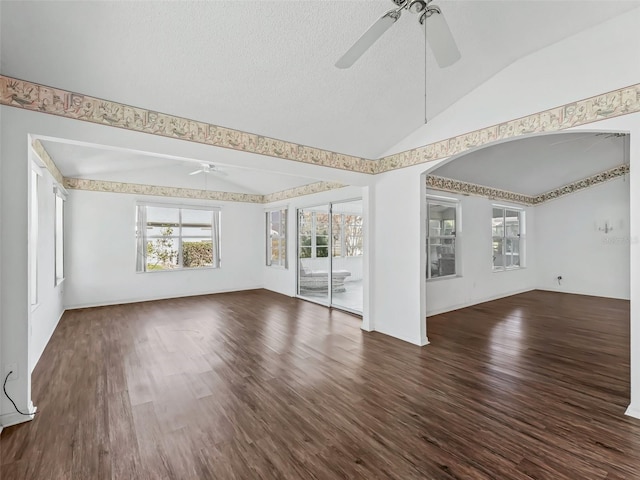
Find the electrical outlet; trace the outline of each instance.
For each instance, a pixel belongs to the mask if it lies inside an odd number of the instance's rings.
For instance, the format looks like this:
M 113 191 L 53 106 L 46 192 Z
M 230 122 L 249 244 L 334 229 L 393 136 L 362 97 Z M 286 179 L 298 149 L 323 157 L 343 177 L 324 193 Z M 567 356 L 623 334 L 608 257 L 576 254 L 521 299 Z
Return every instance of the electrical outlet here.
M 5 369 L 5 377 L 10 373 L 8 372 L 12 372 L 10 376 L 9 375 L 8 380 L 17 380 L 19 376 L 17 363 L 11 363 L 10 365 L 9 363 Z

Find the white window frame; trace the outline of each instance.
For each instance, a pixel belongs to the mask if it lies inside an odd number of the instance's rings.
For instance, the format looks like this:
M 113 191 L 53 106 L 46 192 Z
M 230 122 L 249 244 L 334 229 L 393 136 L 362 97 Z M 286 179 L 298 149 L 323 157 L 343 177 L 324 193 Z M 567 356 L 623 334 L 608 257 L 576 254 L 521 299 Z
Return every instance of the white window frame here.
M 526 215 L 524 208 L 494 204 L 493 203 L 491 213 L 491 222 L 495 218 L 493 213 L 494 209 L 502 210 L 503 220 L 503 232 L 502 236 L 493 235 L 493 222 L 491 225 L 491 234 L 492 244 L 491 248 L 492 264 L 492 272 L 501 272 L 521 269 L 526 267 L 525 259 L 526 225 L 525 223 Z M 505 266 L 506 256 L 506 250 L 507 240 L 515 240 L 518 239 L 518 249 L 519 265 L 515 265 Z M 518 229 L 519 233 L 516 235 L 508 235 L 506 223 L 506 211 L 518 212 Z M 500 239 L 502 243 L 502 265 L 496 266 L 493 257 L 493 242 Z
M 38 280 L 38 262 L 39 250 L 38 246 L 39 240 L 39 204 L 40 194 L 39 190 L 43 176 L 41 167 L 32 162 L 30 177 L 30 182 L 29 219 L 30 223 L 29 230 L 29 247 L 30 259 L 29 266 L 30 270 L 29 275 L 30 284 L 29 289 L 29 299 L 32 310 L 38 306 L 39 295 Z
M 56 185 L 54 188 L 54 216 L 55 222 L 54 229 L 55 261 L 54 259 L 55 286 L 57 286 L 64 281 L 64 214 L 66 199 L 66 195 L 64 191 L 61 187 Z
M 461 276 L 460 267 L 460 254 L 461 220 L 461 205 L 460 201 L 454 198 L 442 197 L 427 195 L 426 202 L 426 275 L 427 281 L 432 281 L 459 277 Z M 441 276 L 432 277 L 431 270 L 430 245 L 430 240 L 435 238 L 449 240 L 453 239 L 454 251 L 454 261 L 455 268 L 453 274 Z M 434 236 L 430 235 L 430 205 L 437 205 L 454 208 L 455 212 L 455 229 L 452 235 L 440 235 Z
M 276 209 L 271 209 L 267 211 L 265 216 L 266 220 L 266 265 L 270 267 L 288 269 L 288 243 L 287 239 L 288 231 L 288 207 Z M 281 247 L 284 241 L 284 253 L 280 247 L 280 250 L 278 259 L 274 263 L 272 254 L 273 240 L 277 240 L 278 246 Z M 278 233 L 272 228 L 274 223 L 273 218 L 273 213 L 280 212 L 280 224 L 284 227 L 279 229 L 281 233 Z
M 198 205 L 181 205 L 157 203 L 136 203 L 136 269 L 137 273 L 153 273 L 177 271 L 186 271 L 210 269 L 217 269 L 221 268 L 221 209 L 218 207 Z M 178 265 L 174 268 L 151 270 L 147 270 L 147 253 L 146 248 L 148 238 L 157 238 L 147 236 L 147 212 L 146 207 L 166 208 L 178 210 L 178 234 L 171 236 L 178 239 Z M 182 210 L 202 210 L 212 212 L 211 237 L 213 248 L 213 261 L 211 266 L 188 267 L 183 267 L 183 257 Z
M 298 255 L 300 255 L 300 248 L 310 248 L 311 256 L 306 258 L 328 258 L 331 253 L 330 249 L 331 239 L 331 216 L 330 212 L 318 212 L 313 210 L 309 211 L 306 209 L 302 208 L 297 211 L 306 210 L 311 214 L 311 245 L 307 246 L 300 246 L 300 240 L 301 234 L 299 230 L 300 218 L 298 218 L 298 230 L 297 232 L 298 236 L 297 240 L 298 244 Z M 327 232 L 327 245 L 317 245 L 317 237 L 320 236 L 322 237 L 326 235 L 317 235 L 317 214 L 319 213 L 327 216 L 329 222 Z M 327 256 L 319 257 L 317 255 L 317 248 L 327 248 Z

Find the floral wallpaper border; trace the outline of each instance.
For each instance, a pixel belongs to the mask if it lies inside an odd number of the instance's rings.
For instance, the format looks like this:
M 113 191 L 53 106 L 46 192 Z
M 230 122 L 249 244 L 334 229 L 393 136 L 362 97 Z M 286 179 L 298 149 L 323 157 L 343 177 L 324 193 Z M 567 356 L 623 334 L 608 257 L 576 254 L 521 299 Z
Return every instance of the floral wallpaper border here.
M 322 181 L 314 183 L 270 194 L 264 195 L 263 203 L 270 203 L 302 196 L 312 194 L 323 192 L 331 190 L 345 187 L 346 185 L 336 182 L 330 182 Z
M 535 197 L 476 184 L 434 175 L 426 175 L 426 184 L 427 188 L 437 190 L 466 195 L 472 195 L 486 197 L 493 199 L 497 199 L 527 205 L 533 205 L 535 202 Z
M 536 205 L 550 201 L 563 196 L 600 184 L 630 173 L 630 166 L 626 163 L 591 176 L 538 195 L 532 196 L 508 191 L 439 176 L 431 175 L 426 175 L 426 185 L 428 189 L 438 190 L 466 195 L 472 195 L 486 197 L 490 199 L 501 200 L 527 205 Z
M 376 162 L 362 158 L 303 145 L 171 115 L 101 99 L 81 94 L 0 75 L 0 104 L 39 112 L 151 134 L 185 140 L 203 144 L 340 169 L 371 174 L 375 172 Z
M 526 116 L 385 157 L 379 160 L 371 160 L 298 144 L 136 107 L 0 75 L 0 104 L 94 123 L 230 149 L 367 174 L 377 174 L 449 157 L 495 141 L 527 134 L 558 131 L 613 117 L 640 112 L 640 83 Z
M 375 173 L 380 173 L 449 157 L 495 141 L 528 134 L 558 131 L 614 117 L 640 112 L 640 83 L 630 86 L 523 117 L 496 125 L 477 130 L 410 150 L 381 158 Z
M 535 204 L 538 204 L 550 201 L 565 195 L 573 193 L 608 181 L 628 174 L 630 173 L 630 164 L 623 164 L 575 182 L 568 184 L 564 186 L 539 195 L 535 196 Z
M 63 187 L 73 190 L 82 190 L 98 192 L 160 196 L 180 198 L 261 204 L 272 202 L 344 187 L 345 185 L 333 182 L 318 182 L 266 195 L 226 192 L 148 185 L 75 178 L 64 178 Z
M 31 144 L 34 151 L 42 161 L 45 165 L 54 178 L 60 185 L 64 185 L 64 178 L 62 174 L 42 144 L 38 139 L 34 139 Z

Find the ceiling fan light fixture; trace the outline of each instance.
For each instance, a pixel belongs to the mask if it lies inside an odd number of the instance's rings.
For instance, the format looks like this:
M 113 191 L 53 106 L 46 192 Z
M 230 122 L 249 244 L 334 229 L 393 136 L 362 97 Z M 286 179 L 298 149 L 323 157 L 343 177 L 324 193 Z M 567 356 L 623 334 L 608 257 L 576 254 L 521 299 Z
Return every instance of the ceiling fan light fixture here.
M 423 29 L 426 29 L 426 34 L 428 42 L 439 66 L 442 68 L 450 66 L 460 60 L 461 55 L 447 22 L 439 7 L 435 5 L 429 5 L 425 12 L 421 15 L 419 21 Z M 428 29 L 426 25 L 427 18 L 429 21 Z
M 413 13 L 419 13 L 425 10 L 427 3 L 425 0 L 411 0 L 408 7 L 408 10 Z

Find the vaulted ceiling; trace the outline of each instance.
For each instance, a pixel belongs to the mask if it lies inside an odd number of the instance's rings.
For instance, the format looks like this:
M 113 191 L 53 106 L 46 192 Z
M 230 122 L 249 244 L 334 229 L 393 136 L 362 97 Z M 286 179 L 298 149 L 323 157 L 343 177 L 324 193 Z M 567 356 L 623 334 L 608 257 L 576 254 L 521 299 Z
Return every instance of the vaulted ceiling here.
M 424 37 L 415 15 L 407 13 L 349 70 L 338 70 L 333 64 L 366 28 L 394 5 L 390 0 L 362 1 L 324 1 L 110 2 L 1 2 L 2 74 L 128 104 L 348 154 L 374 159 L 424 122 L 425 66 Z M 439 70 L 429 50 L 426 57 L 427 116 L 432 118 L 517 59 L 638 6 L 637 1 L 439 1 L 462 53 L 462 60 L 449 68 Z

